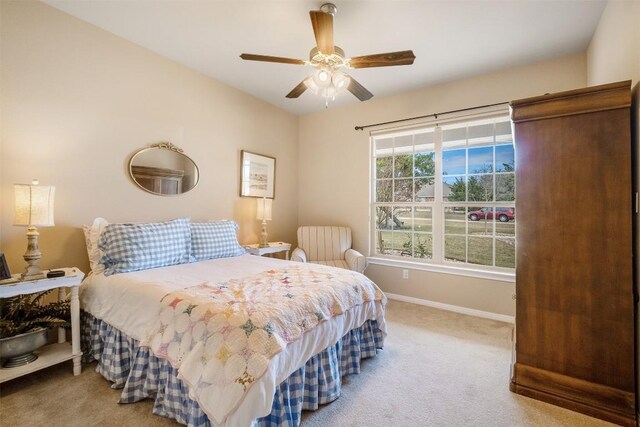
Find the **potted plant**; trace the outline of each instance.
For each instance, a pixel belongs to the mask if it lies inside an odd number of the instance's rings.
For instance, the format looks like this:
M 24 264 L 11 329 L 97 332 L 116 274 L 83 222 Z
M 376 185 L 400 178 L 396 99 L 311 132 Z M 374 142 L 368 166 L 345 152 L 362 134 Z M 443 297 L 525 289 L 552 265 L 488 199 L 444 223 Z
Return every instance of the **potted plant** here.
M 70 305 L 68 301 L 59 301 L 43 304 L 44 297 L 54 290 L 49 290 L 29 295 L 20 295 L 10 298 L 0 299 L 0 365 L 5 368 L 19 366 L 32 362 L 38 358 L 34 351 L 47 343 L 47 329 L 54 327 L 70 327 Z

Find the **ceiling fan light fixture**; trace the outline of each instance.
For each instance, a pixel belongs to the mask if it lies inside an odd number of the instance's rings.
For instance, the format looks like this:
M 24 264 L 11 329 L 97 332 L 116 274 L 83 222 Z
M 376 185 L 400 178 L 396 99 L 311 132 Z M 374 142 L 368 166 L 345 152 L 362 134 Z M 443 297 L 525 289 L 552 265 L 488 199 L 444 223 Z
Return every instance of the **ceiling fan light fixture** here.
M 313 77 L 310 77 L 303 81 L 308 90 L 317 95 L 318 94 L 320 89 L 313 79 Z
M 313 80 L 316 85 L 320 88 L 329 87 L 332 83 L 332 74 L 331 70 L 325 67 L 318 67 L 313 74 Z
M 340 71 L 337 71 L 333 73 L 332 80 L 333 85 L 337 91 L 347 87 L 350 79 L 348 78 L 346 74 Z
M 322 88 L 320 95 L 324 97 L 325 98 L 330 98 L 334 101 L 337 92 L 336 88 L 332 85 L 327 86 L 329 87 Z
M 318 73 L 318 79 L 323 83 L 329 80 L 329 74 L 328 72 L 324 70 L 320 70 Z

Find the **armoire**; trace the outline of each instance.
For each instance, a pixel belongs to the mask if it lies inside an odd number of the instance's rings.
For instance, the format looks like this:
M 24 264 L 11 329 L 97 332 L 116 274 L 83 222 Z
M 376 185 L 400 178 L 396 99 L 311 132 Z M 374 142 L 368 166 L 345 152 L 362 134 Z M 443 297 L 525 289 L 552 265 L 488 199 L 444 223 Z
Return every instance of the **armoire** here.
M 635 357 L 637 288 L 634 282 L 633 225 L 637 201 L 633 180 L 631 125 L 631 81 L 615 83 L 524 99 L 511 102 L 516 158 L 516 252 L 516 320 L 514 354 L 510 389 L 516 393 L 580 412 L 624 426 L 637 426 L 637 414 Z

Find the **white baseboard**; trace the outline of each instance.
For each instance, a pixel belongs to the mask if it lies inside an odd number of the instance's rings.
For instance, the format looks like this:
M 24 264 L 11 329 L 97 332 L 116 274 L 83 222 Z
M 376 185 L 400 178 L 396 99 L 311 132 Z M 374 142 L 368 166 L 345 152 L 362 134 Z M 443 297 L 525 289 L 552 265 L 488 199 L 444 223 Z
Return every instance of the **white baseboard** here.
M 397 294 L 385 293 L 386 296 L 391 299 L 416 304 L 439 309 L 455 312 L 467 315 L 495 320 L 513 324 L 515 323 L 515 317 L 501 314 L 473 309 L 454 305 L 448 304 L 412 297 Z

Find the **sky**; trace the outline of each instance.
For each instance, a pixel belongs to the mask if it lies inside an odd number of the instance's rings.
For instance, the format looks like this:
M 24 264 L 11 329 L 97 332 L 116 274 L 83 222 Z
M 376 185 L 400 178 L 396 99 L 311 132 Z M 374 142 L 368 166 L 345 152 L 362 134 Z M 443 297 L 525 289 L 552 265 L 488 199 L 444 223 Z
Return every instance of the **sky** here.
M 493 164 L 493 146 L 481 147 L 465 149 L 443 150 L 443 175 L 460 175 L 476 173 L 485 166 Z M 513 163 L 514 159 L 514 152 L 513 145 L 500 145 L 495 147 L 496 163 L 496 172 L 504 172 L 503 163 Z M 468 171 L 466 168 L 465 155 L 467 151 L 469 160 Z

